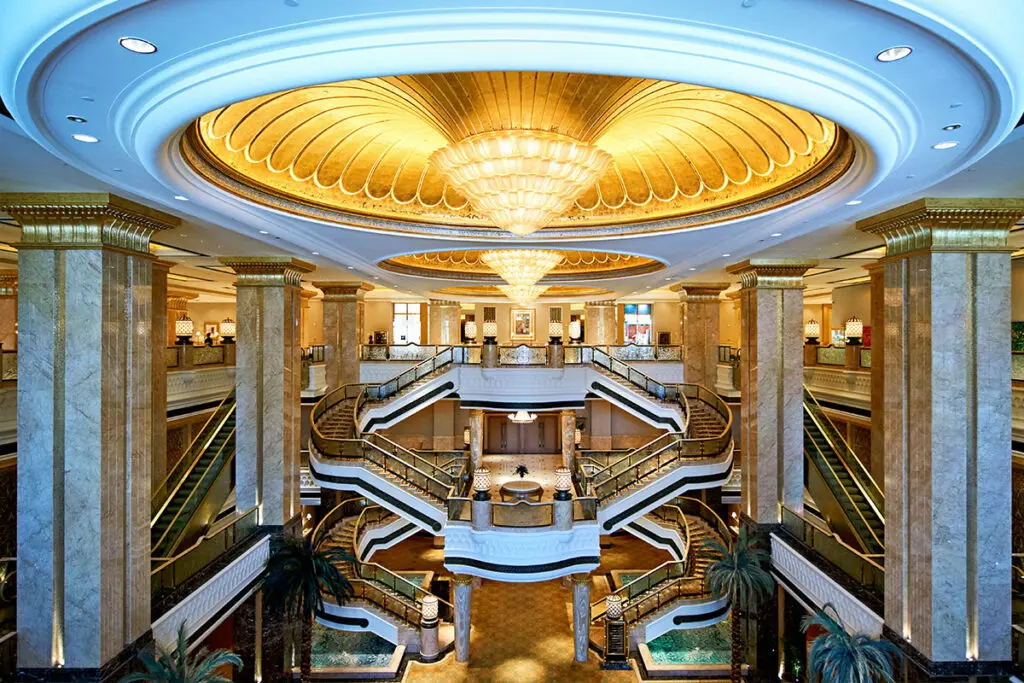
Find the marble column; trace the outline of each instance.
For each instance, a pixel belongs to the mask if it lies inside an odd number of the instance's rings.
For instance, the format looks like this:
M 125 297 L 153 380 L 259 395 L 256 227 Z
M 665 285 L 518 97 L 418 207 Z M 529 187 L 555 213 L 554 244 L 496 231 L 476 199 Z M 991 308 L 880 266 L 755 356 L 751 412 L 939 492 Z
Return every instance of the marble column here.
M 1011 655 L 1011 425 L 1009 329 L 1011 288 L 1009 230 L 1024 213 L 1023 199 L 922 199 L 857 223 L 857 229 L 884 239 L 884 309 L 875 325 L 884 335 L 883 391 L 885 486 L 885 624 L 931 662 L 1008 661 Z
M 473 580 L 473 576 L 462 574 L 454 574 L 455 644 L 456 661 L 465 662 L 469 660 L 471 627 L 471 597 Z
M 360 345 L 364 342 L 365 294 L 373 289 L 372 285 L 358 281 L 324 281 L 312 283 L 323 293 L 323 317 L 327 390 L 334 390 L 346 384 L 358 383 L 360 379 Z
M 17 293 L 18 281 L 18 275 L 17 270 L 0 270 L 0 344 L 3 350 L 12 351 L 17 349 L 18 329 Z
M 471 469 L 475 470 L 481 463 L 483 454 L 484 438 L 484 411 L 481 409 L 471 409 L 469 416 L 470 442 L 470 449 Z
M 575 456 L 575 446 L 576 412 L 574 409 L 563 409 L 560 413 L 561 441 L 563 466 L 572 469 Z
M 109 194 L 0 194 L 0 207 L 23 226 L 18 250 L 20 334 L 18 396 L 18 531 L 18 667 L 46 680 L 48 668 L 83 669 L 82 677 L 91 676 L 146 635 L 150 627 L 150 480 L 152 425 L 152 261 L 148 246 L 153 232 L 176 227 L 179 219 Z
M 308 314 L 310 307 L 310 303 L 318 294 L 314 291 L 304 289 L 300 292 L 301 300 L 300 327 L 300 346 L 305 347 L 310 346 L 307 329 L 308 319 Z
M 168 290 L 166 298 L 166 315 L 167 319 L 166 340 L 166 346 L 174 346 L 177 342 L 177 337 L 175 333 L 175 321 L 179 319 L 183 314 L 187 314 L 187 306 L 189 301 L 199 298 L 197 293 Z
M 749 260 L 730 266 L 727 271 L 741 278 L 741 400 L 742 504 L 745 514 L 758 524 L 774 524 L 780 520 L 779 504 L 784 505 L 799 513 L 803 510 L 804 473 L 803 432 L 803 274 L 815 264 L 790 260 Z
M 885 375 L 885 349 L 884 316 L 885 292 L 884 263 L 881 262 L 864 267 L 870 273 L 870 302 L 871 320 L 875 322 L 871 342 L 871 455 L 869 469 L 872 476 L 880 485 L 884 485 L 885 473 L 884 447 L 885 437 L 885 416 L 884 397 Z
M 597 301 L 595 302 L 587 302 L 585 306 L 585 336 L 587 344 L 593 346 L 605 346 L 617 344 L 617 337 L 618 331 L 616 319 L 616 307 L 613 301 Z
M 674 291 L 679 291 L 681 300 L 684 305 L 682 318 L 685 318 L 683 342 L 684 346 L 684 377 L 686 382 L 701 385 L 714 392 L 717 381 L 718 350 L 720 326 L 720 294 L 729 287 L 729 283 L 683 283 L 672 287 Z
M 152 450 L 151 487 L 155 492 L 167 475 L 167 388 L 166 341 L 168 324 L 167 305 L 167 278 L 169 270 L 175 264 L 155 259 L 152 264 L 152 416 Z
M 460 341 L 460 305 L 456 301 L 430 300 L 428 310 L 428 343 L 439 345 L 458 345 Z
M 219 262 L 235 270 L 237 295 L 236 390 L 236 508 L 242 512 L 258 505 L 261 525 L 281 528 L 299 514 L 299 457 L 301 437 L 301 368 L 299 335 L 301 276 L 315 267 L 292 257 L 261 257 L 221 257 Z
M 574 651 L 576 662 L 585 663 L 588 658 L 589 650 L 591 615 L 590 603 L 591 585 L 591 574 L 572 574 Z

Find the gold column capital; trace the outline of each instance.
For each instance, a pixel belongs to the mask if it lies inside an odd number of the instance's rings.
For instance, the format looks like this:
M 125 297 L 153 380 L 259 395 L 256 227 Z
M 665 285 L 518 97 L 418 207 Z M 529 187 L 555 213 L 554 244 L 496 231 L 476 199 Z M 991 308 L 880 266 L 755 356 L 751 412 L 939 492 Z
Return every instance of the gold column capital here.
M 577 573 L 571 575 L 572 579 L 572 583 L 575 585 L 582 585 L 591 586 L 591 574 L 581 574 Z
M 608 307 L 615 307 L 615 302 L 611 300 L 603 300 L 601 301 L 589 301 L 585 303 L 585 308 Z
M 451 300 L 429 299 L 429 306 L 434 307 L 444 307 L 448 306 L 461 307 L 461 303 L 459 301 Z
M 472 575 L 462 574 L 454 574 L 453 577 L 454 583 L 457 585 L 467 586 L 471 586 L 473 582 L 474 577 Z
M 360 281 L 316 281 L 311 284 L 323 293 L 324 301 L 329 302 L 362 300 L 366 293 L 374 289 L 374 285 Z
M 309 307 L 311 300 L 317 296 L 316 292 L 310 290 L 302 289 L 300 293 L 302 309 L 306 311 Z
M 803 289 L 803 277 L 807 270 L 817 265 L 817 262 L 798 259 L 749 259 L 727 267 L 726 271 L 731 274 L 739 275 L 742 289 Z
M 860 221 L 855 224 L 857 230 L 877 236 L 884 240 L 886 248 L 886 259 L 901 258 L 916 252 L 1001 252 L 1013 250 L 1007 243 L 1010 228 L 1024 215 L 1024 199 L 980 198 L 923 198 Z
M 572 417 L 574 420 L 577 416 L 577 410 L 570 408 L 568 409 L 564 408 L 560 410 L 560 417 Z
M 167 272 L 177 264 L 173 262 L 167 261 L 162 260 L 155 257 L 152 262 L 152 266 L 154 270 L 159 270 L 161 269 Z
M 670 290 L 679 294 L 681 302 L 690 303 L 709 303 L 719 301 L 720 294 L 731 286 L 731 283 L 715 282 L 684 282 L 673 285 Z
M 170 310 L 185 310 L 189 301 L 196 299 L 199 295 L 198 293 L 175 290 L 169 290 L 167 293 L 167 308 Z
M 108 193 L 0 193 L 0 207 L 15 219 L 22 227 L 22 240 L 14 245 L 19 249 L 92 248 L 108 247 L 150 256 L 150 238 L 156 232 L 180 226 L 179 218 Z
M 882 273 L 885 265 L 883 260 L 881 260 L 876 262 L 862 266 L 863 269 L 873 276 L 877 273 Z
M 236 287 L 255 286 L 264 286 L 279 287 L 290 286 L 301 287 L 301 276 L 316 269 L 314 265 L 289 256 L 256 256 L 250 257 L 236 256 L 234 257 L 220 257 L 218 261 L 234 270 L 236 274 Z

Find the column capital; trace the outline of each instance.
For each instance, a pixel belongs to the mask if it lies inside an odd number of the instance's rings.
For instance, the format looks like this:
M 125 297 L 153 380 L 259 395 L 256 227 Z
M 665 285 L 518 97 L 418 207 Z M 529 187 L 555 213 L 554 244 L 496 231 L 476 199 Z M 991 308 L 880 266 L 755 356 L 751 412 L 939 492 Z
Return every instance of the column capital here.
M 108 193 L 0 193 L 0 206 L 22 226 L 22 240 L 15 245 L 20 249 L 87 248 L 109 247 L 150 256 L 150 238 L 156 232 L 178 227 L 181 219 Z
M 196 299 L 200 295 L 197 293 L 177 290 L 167 291 L 167 308 L 173 310 L 185 310 L 189 301 Z
M 615 302 L 612 300 L 602 300 L 600 301 L 589 301 L 585 303 L 585 308 L 598 307 L 611 307 L 615 306 Z
M 474 577 L 472 575 L 464 574 L 456 574 L 452 576 L 455 585 L 467 586 L 471 586 L 473 582 Z
M 451 300 L 431 299 L 429 301 L 429 306 L 433 307 L 444 306 L 450 306 L 461 307 L 460 301 Z
M 573 585 L 580 585 L 591 586 L 591 574 L 578 574 L 571 574 L 572 580 Z
M 364 298 L 366 293 L 374 289 L 374 285 L 361 281 L 316 281 L 312 284 L 323 293 L 324 301 L 329 302 L 360 300 Z
M 577 410 L 573 408 L 564 408 L 560 410 L 560 415 L 566 417 L 571 417 L 575 418 L 577 415 Z
M 1014 251 L 1007 243 L 1009 230 L 1024 213 L 1024 199 L 978 198 L 923 198 L 855 223 L 856 230 L 881 237 L 885 242 L 887 259 L 904 257 L 914 252 L 995 252 Z
M 750 259 L 726 267 L 727 272 L 739 276 L 742 289 L 803 289 L 803 275 L 809 269 L 818 264 L 813 261 L 807 261 L 799 259 Z
M 862 266 L 862 268 L 870 274 L 874 275 L 877 273 L 882 273 L 885 265 L 884 261 L 879 261 L 869 264 Z
M 177 263 L 163 260 L 156 258 L 152 261 L 152 266 L 154 270 L 163 270 L 165 273 L 178 264 Z
M 235 256 L 233 257 L 220 257 L 218 261 L 234 270 L 236 274 L 236 287 L 255 286 L 269 286 L 273 287 L 290 286 L 301 287 L 301 275 L 311 272 L 316 269 L 314 265 L 292 257 L 284 256 Z
M 731 286 L 731 283 L 715 282 L 686 282 L 684 281 L 671 286 L 670 290 L 679 294 L 681 302 L 707 303 L 719 301 L 720 294 Z
M 0 270 L 0 297 L 11 297 L 17 295 L 18 281 L 18 271 L 13 269 L 8 270 Z

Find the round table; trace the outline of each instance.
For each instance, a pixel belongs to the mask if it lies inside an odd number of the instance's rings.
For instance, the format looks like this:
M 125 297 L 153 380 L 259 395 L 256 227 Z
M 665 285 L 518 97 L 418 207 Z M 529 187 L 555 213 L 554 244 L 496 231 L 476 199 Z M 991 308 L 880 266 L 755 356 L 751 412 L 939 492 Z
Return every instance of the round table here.
M 541 498 L 543 489 L 539 483 L 534 481 L 522 479 L 515 479 L 502 484 L 499 491 L 502 501 L 506 501 L 509 498 L 516 500 L 535 500 L 539 502 Z

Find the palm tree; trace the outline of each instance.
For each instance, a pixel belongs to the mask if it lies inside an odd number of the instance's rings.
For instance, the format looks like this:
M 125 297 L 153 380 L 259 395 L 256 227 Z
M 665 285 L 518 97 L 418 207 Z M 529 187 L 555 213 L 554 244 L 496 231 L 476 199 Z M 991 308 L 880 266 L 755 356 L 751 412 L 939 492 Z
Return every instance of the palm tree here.
M 179 627 L 176 647 L 170 652 L 158 646 L 156 658 L 150 651 L 140 651 L 138 658 L 148 671 L 141 673 L 134 673 L 122 678 L 120 683 L 144 682 L 149 683 L 230 683 L 230 679 L 216 674 L 217 669 L 226 665 L 242 669 L 243 663 L 239 656 L 225 650 L 217 650 L 209 653 L 201 652 L 192 658 L 187 655 L 188 644 L 186 626 L 184 621 Z
M 774 583 L 770 574 L 764 567 L 769 559 L 769 554 L 756 546 L 748 537 L 745 529 L 741 529 L 737 538 L 730 546 L 714 538 L 705 541 L 705 548 L 715 557 L 705 572 L 705 582 L 708 590 L 714 594 L 728 596 L 732 607 L 731 623 L 732 633 L 732 682 L 740 682 L 740 671 L 743 648 L 741 647 L 742 635 L 740 624 L 740 611 L 752 609 L 773 591 Z
M 864 633 L 851 634 L 846 630 L 836 609 L 832 604 L 828 603 L 813 615 L 802 617 L 801 629 L 805 633 L 813 626 L 820 627 L 824 631 L 813 640 L 808 659 L 808 670 L 811 681 L 816 679 L 833 683 L 870 683 L 874 681 L 885 683 L 894 683 L 894 658 L 900 657 L 900 651 L 891 642 L 874 638 Z
M 303 681 L 309 679 L 311 668 L 312 634 L 313 613 L 324 610 L 324 595 L 332 596 L 337 604 L 341 604 L 354 595 L 353 586 L 339 568 L 341 563 L 358 561 L 341 548 L 324 548 L 325 536 L 315 543 L 305 538 L 282 537 L 274 540 L 267 566 L 267 575 L 263 587 L 265 604 L 290 621 L 300 620 L 302 631 L 301 654 L 301 668 Z

